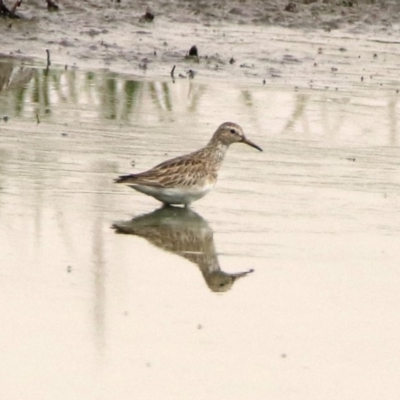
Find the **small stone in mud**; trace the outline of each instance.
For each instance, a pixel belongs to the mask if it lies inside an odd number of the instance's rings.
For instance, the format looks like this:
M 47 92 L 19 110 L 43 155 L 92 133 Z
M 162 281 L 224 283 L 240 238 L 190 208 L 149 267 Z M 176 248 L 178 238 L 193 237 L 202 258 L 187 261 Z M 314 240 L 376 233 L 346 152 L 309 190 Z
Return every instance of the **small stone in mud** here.
M 65 137 L 69 135 L 68 134 L 64 132 L 60 134 L 62 135 L 61 136 Z
M 3 115 L 3 120 L 4 122 L 8 122 L 9 118 L 6 114 L 4 117 Z
M 300 63 L 300 60 L 293 56 L 294 55 L 289 54 L 285 54 L 284 56 L 283 54 L 282 62 L 289 63 Z
M 348 50 L 347 49 L 343 47 L 340 47 L 339 50 L 340 52 L 344 52 Z
M 269 72 L 271 77 L 276 78 L 280 78 L 281 76 L 280 70 L 273 68 L 269 68 Z
M 332 67 L 331 70 L 333 72 L 337 72 L 338 70 L 338 68 L 334 67 Z
M 66 39 L 62 39 L 58 44 L 61 46 L 66 47 L 71 47 L 75 45 L 70 41 L 69 41 Z
M 375 53 L 373 56 L 373 58 L 377 58 L 377 54 Z
M 365 77 L 361 76 L 361 82 L 363 82 L 364 78 Z
M 290 12 L 295 12 L 297 10 L 297 6 L 296 3 L 292 2 L 290 2 L 285 6 L 284 10 Z
M 189 56 L 199 57 L 198 56 L 198 50 L 196 46 L 197 45 L 193 45 L 190 49 L 189 52 Z
M 266 80 L 264 78 L 263 83 L 264 86 L 266 84 Z
M 57 11 L 59 10 L 59 6 L 56 4 L 51 0 L 47 0 L 47 7 L 48 11 L 54 12 L 52 11 Z
M 145 14 L 141 17 L 140 17 L 139 21 L 142 22 L 152 22 L 154 19 L 155 15 L 153 11 L 148 7 Z
M 232 57 L 231 58 L 229 61 L 230 64 L 234 64 L 236 60 Z

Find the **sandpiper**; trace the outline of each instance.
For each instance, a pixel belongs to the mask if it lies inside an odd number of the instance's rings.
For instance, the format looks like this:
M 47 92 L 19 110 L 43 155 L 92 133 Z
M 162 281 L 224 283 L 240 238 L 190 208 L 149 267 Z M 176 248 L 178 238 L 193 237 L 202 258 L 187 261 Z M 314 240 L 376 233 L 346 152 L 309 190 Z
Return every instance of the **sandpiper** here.
M 241 142 L 253 147 L 262 152 L 260 147 L 246 138 L 241 127 L 235 123 L 227 122 L 219 126 L 209 142 L 206 146 L 194 152 L 168 160 L 147 171 L 140 173 L 120 176 L 114 181 L 117 183 L 123 183 L 140 192 L 153 197 L 167 205 L 183 205 L 187 207 L 193 202 L 205 196 L 214 186 L 217 180 L 218 172 L 228 148 L 233 143 Z

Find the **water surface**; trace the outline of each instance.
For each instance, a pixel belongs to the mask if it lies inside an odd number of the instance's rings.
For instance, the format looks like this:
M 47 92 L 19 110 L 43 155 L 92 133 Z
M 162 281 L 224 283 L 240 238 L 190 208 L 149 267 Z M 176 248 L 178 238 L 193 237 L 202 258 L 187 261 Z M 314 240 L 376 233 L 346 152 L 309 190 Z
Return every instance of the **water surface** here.
M 0 244 L 0 299 L 3 327 L 1 336 L 0 392 L 9 399 L 131 398 L 162 399 L 332 399 L 397 399 L 400 392 L 397 377 L 400 364 L 398 337 L 399 269 L 400 249 L 398 244 L 400 203 L 398 101 L 395 87 L 375 85 L 319 88 L 219 82 L 183 79 L 154 81 L 103 71 L 83 71 L 75 69 L 43 69 L 12 60 L 0 64 L 0 131 Z M 199 148 L 207 142 L 219 124 L 228 120 L 241 124 L 250 139 L 265 149 L 262 154 L 244 145 L 231 146 L 215 189 L 190 210 L 164 211 L 156 200 L 112 183 L 118 174 L 145 170 L 166 159 Z

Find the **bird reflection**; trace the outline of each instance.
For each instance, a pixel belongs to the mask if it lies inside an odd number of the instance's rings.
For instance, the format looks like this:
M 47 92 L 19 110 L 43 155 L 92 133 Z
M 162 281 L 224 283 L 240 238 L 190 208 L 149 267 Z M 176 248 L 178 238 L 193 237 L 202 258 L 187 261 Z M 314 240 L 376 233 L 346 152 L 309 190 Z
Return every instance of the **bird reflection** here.
M 115 223 L 112 227 L 119 233 L 136 235 L 144 238 L 154 245 L 164 250 L 181 256 L 198 266 L 209 288 L 214 292 L 224 292 L 230 290 L 235 281 L 239 278 L 245 276 L 254 270 L 236 273 L 227 273 L 221 270 L 215 248 L 213 236 L 213 231 L 205 219 L 191 209 L 166 206 L 149 213 L 136 217 L 129 221 Z

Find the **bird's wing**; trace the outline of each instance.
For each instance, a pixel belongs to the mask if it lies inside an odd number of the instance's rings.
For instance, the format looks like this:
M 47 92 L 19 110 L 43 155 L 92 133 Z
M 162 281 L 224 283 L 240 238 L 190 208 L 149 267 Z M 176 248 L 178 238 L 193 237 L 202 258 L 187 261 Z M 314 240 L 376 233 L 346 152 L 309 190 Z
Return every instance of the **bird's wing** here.
M 116 179 L 117 183 L 133 184 L 167 188 L 179 186 L 190 186 L 194 184 L 199 180 L 205 179 L 208 175 L 206 166 L 207 164 L 205 160 L 201 157 L 195 157 L 191 154 L 189 155 L 181 156 L 164 162 L 147 171 L 141 173 L 122 176 Z

